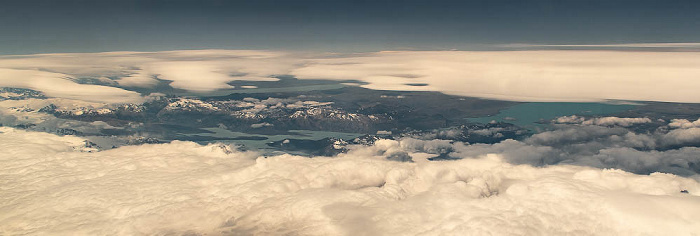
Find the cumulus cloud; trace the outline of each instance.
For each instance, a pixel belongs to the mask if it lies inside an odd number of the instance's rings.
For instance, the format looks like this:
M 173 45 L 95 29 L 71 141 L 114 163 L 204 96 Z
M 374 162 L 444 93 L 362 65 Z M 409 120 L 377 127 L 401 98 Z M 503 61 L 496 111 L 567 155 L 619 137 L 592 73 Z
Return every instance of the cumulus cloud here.
M 420 151 L 451 145 L 441 141 L 430 142 L 381 140 L 374 146 L 360 147 L 334 158 L 311 158 L 289 155 L 263 157 L 251 152 L 241 152 L 216 144 L 203 146 L 189 142 L 124 147 L 96 153 L 75 152 L 83 139 L 0 128 L 0 146 L 6 155 L 0 156 L 0 187 L 0 232 L 7 234 L 101 234 L 122 235 L 145 234 L 270 234 L 336 235 L 495 234 L 575 234 L 579 235 L 622 234 L 657 234 L 688 235 L 700 230 L 696 220 L 700 215 L 700 184 L 694 180 L 669 174 L 637 175 L 618 170 L 562 165 L 542 168 L 504 163 L 502 155 L 488 154 L 473 156 L 461 152 L 464 159 L 451 161 L 426 161 L 431 154 Z M 414 162 L 396 162 L 386 158 L 397 151 L 412 156 Z
M 651 119 L 645 117 L 639 118 L 631 118 L 609 117 L 595 117 L 587 119 L 583 117 L 573 115 L 571 116 L 565 116 L 559 117 L 554 120 L 555 123 L 566 124 L 579 124 L 588 125 L 611 126 L 617 126 L 628 127 L 636 124 L 651 123 Z
M 555 119 L 554 120 L 555 123 L 564 124 L 578 124 L 582 123 L 586 120 L 585 117 L 581 117 L 574 115 L 570 116 L 566 116 L 558 117 Z
M 509 163 L 541 166 L 567 164 L 590 166 L 598 168 L 614 168 L 641 174 L 660 172 L 670 173 L 697 178 L 700 170 L 700 129 L 696 128 L 667 130 L 659 129 L 653 132 L 636 133 L 629 129 L 618 126 L 578 125 L 556 125 L 553 130 L 540 132 L 522 140 L 515 140 L 509 139 L 493 144 L 474 144 L 468 145 L 455 143 L 447 153 L 454 158 L 461 158 L 461 156 L 477 156 L 489 154 L 499 154 Z
M 585 126 L 564 126 L 554 130 L 535 134 L 528 138 L 528 142 L 541 145 L 554 146 L 564 144 L 579 143 L 588 142 L 599 139 L 607 139 L 614 136 L 623 136 L 630 132 L 626 129 L 617 127 Z
M 451 153 L 452 156 L 480 156 L 490 154 L 497 154 L 502 156 L 507 162 L 517 164 L 526 164 L 538 166 L 546 166 L 566 164 L 604 168 L 614 168 L 640 174 L 646 174 L 658 172 L 671 173 L 679 175 L 692 177 L 697 179 L 700 172 L 700 148 L 694 147 L 686 147 L 661 151 L 655 150 L 641 150 L 632 146 L 638 145 L 629 140 L 615 141 L 613 137 L 600 140 L 594 140 L 586 142 L 561 144 L 549 146 L 529 143 L 529 139 L 525 141 L 507 140 L 494 144 L 455 145 L 454 149 L 457 154 Z M 628 137 L 633 140 L 636 137 Z M 645 140 L 649 142 L 654 140 Z
M 686 119 L 672 119 L 668 126 L 672 128 L 691 128 L 700 127 L 700 119 L 697 120 L 692 122 Z
M 672 130 L 667 133 L 663 135 L 662 140 L 665 144 L 670 145 L 689 145 L 693 144 L 697 145 L 700 144 L 700 128 L 689 128 L 687 129 L 678 129 Z
M 647 118 L 629 118 L 609 117 L 602 117 L 598 118 L 594 118 L 583 122 L 583 124 L 590 124 L 606 126 L 620 126 L 627 127 L 635 124 L 652 123 L 651 119 Z
M 273 126 L 275 125 L 268 123 L 265 122 L 261 123 L 251 124 L 250 128 L 259 128 Z
M 506 129 L 498 127 L 497 127 L 493 128 L 490 128 L 474 130 L 470 130 L 470 133 L 473 133 L 479 135 L 486 136 L 490 136 L 498 138 L 503 136 L 500 132 Z

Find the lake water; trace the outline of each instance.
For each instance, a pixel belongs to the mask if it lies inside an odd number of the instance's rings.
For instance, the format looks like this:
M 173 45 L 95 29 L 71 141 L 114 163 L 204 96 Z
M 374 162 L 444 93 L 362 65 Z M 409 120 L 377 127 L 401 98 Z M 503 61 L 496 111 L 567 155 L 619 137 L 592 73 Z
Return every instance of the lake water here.
M 213 137 L 214 139 L 218 138 L 222 138 L 222 140 L 207 141 L 208 143 L 212 142 L 233 143 L 243 145 L 251 149 L 257 149 L 263 151 L 271 151 L 276 150 L 266 144 L 270 142 L 281 141 L 287 139 L 321 140 L 320 139 L 333 137 L 347 140 L 356 138 L 364 134 L 354 133 L 333 132 L 325 131 L 297 130 L 290 130 L 288 134 L 278 135 L 265 135 L 236 132 L 220 128 L 205 128 L 203 129 L 214 133 L 201 133 L 196 135 L 202 136 Z M 224 140 L 224 138 L 251 137 L 251 136 L 268 138 L 265 140 Z
M 511 123 L 523 127 L 531 129 L 536 129 L 544 124 L 537 123 L 541 121 L 548 121 L 557 117 L 575 115 L 609 115 L 633 109 L 639 105 L 632 104 L 587 103 L 547 102 L 525 103 L 513 106 L 507 109 L 500 111 L 498 115 L 474 118 L 468 118 L 470 122 L 485 123 L 493 121 Z

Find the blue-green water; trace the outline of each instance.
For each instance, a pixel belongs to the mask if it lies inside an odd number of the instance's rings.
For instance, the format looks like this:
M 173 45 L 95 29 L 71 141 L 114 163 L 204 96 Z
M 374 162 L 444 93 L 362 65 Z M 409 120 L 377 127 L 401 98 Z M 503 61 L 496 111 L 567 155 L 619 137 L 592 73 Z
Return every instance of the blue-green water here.
M 298 130 L 289 130 L 290 134 L 278 135 L 269 135 L 251 134 L 226 130 L 227 129 L 215 128 L 205 128 L 203 129 L 214 133 L 202 133 L 197 135 L 219 138 L 231 138 L 253 136 L 266 137 L 266 140 L 236 140 L 232 141 L 228 140 L 213 140 L 216 141 L 226 143 L 234 143 L 246 146 L 246 147 L 263 151 L 270 151 L 275 149 L 268 146 L 267 143 L 271 142 L 280 141 L 287 139 L 297 139 L 316 140 L 333 137 L 349 140 L 363 135 L 358 133 L 348 133 L 324 131 Z
M 575 115 L 606 115 L 618 113 L 633 109 L 638 105 L 626 104 L 590 103 L 577 103 L 555 102 L 542 103 L 538 102 L 536 103 L 525 103 L 513 106 L 507 109 L 500 111 L 498 115 L 474 118 L 468 118 L 470 122 L 485 123 L 493 121 L 512 123 L 519 126 L 532 129 L 542 125 L 536 122 L 543 121 L 548 121 L 557 117 Z

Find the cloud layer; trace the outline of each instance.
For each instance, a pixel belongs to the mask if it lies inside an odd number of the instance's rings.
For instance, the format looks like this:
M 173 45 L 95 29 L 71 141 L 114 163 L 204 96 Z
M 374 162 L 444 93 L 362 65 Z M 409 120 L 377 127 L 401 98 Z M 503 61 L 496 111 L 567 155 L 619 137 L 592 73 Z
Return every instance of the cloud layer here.
M 252 152 L 240 152 L 221 145 L 202 146 L 189 142 L 124 147 L 96 153 L 79 152 L 82 139 L 1 128 L 0 143 L 5 155 L 0 156 L 0 210 L 0 234 L 102 234 L 123 235 L 146 234 L 213 234 L 396 235 L 474 234 L 517 235 L 529 234 L 610 235 L 658 234 L 687 235 L 700 230 L 700 184 L 694 180 L 666 174 L 637 175 L 618 170 L 561 165 L 542 168 L 504 163 L 503 155 L 459 153 L 465 159 L 452 161 L 427 161 L 431 148 L 451 144 L 441 141 L 407 140 L 403 141 L 381 140 L 372 146 L 355 148 L 348 153 L 334 158 L 310 158 L 288 155 L 263 158 Z M 413 162 L 399 162 L 386 160 L 399 152 L 408 155 Z
M 139 103 L 145 101 L 138 93 L 113 87 L 85 84 L 77 84 L 70 80 L 70 76 L 64 74 L 33 70 L 6 69 L 0 68 L 0 87 L 26 88 L 43 92 L 46 96 L 53 97 L 64 98 L 94 102 L 119 103 Z
M 455 95 L 522 101 L 598 101 L 606 99 L 647 101 L 689 102 L 700 102 L 700 95 L 694 92 L 700 87 L 700 82 L 696 79 L 700 74 L 700 52 L 646 52 L 551 50 L 549 51 L 484 51 L 480 52 L 458 51 L 426 52 L 382 52 L 359 56 L 324 59 L 316 60 L 311 64 L 293 71 L 293 74 L 300 78 L 351 80 L 359 80 L 369 83 L 366 87 L 376 89 L 399 90 L 422 90 L 429 89 Z M 410 84 L 427 84 L 428 86 L 410 86 Z
M 499 154 L 509 163 L 541 166 L 567 164 L 605 168 L 615 168 L 639 174 L 648 174 L 656 172 L 670 173 L 700 179 L 700 129 L 691 125 L 697 122 L 679 119 L 666 123 L 662 120 L 652 121 L 647 118 L 593 117 L 564 116 L 553 120 L 554 124 L 546 130 L 518 140 L 507 139 L 497 143 L 489 144 L 484 143 L 468 144 L 461 143 L 433 145 L 428 149 L 417 149 L 432 153 L 446 155 L 452 158 L 461 158 L 465 156 L 477 156 L 489 154 Z M 417 135 L 407 135 L 407 137 L 434 142 L 436 138 L 455 139 L 465 134 L 458 129 L 450 129 L 434 133 L 425 133 Z M 495 137 L 506 131 L 493 128 L 478 130 L 468 130 L 472 134 L 479 134 Z
M 56 97 L 68 98 L 86 95 L 94 101 L 101 99 L 92 94 L 105 92 L 104 102 L 112 102 L 117 98 L 126 96 L 131 100 L 137 100 L 133 93 L 109 86 L 152 88 L 161 81 L 170 81 L 173 88 L 202 93 L 233 87 L 226 82 L 237 80 L 258 81 L 274 81 L 278 75 L 291 75 L 301 79 L 314 79 L 364 82 L 363 87 L 384 90 L 438 91 L 456 95 L 520 101 L 599 101 L 608 99 L 623 100 L 681 102 L 700 103 L 700 95 L 696 92 L 700 87 L 700 52 L 661 52 L 570 50 L 514 51 L 406 51 L 353 54 L 318 54 L 268 51 L 201 50 L 197 51 L 135 52 L 88 53 L 84 54 L 52 54 L 0 57 L 0 86 L 13 86 L 36 89 Z M 105 85 L 78 86 L 70 81 L 87 77 L 101 80 Z M 28 81 L 19 84 L 13 81 Z
M 286 74 L 297 59 L 286 57 L 280 52 L 233 50 L 199 50 L 195 51 L 171 51 L 150 53 L 144 52 L 123 52 L 60 54 L 45 54 L 25 56 L 10 56 L 0 57 L 0 87 L 13 87 L 33 89 L 43 92 L 50 97 L 66 98 L 109 103 L 120 103 L 141 102 L 145 99 L 137 93 L 122 88 L 152 88 L 159 84 L 159 80 L 170 81 L 170 86 L 176 89 L 202 93 L 223 89 L 232 88 L 227 82 L 237 80 L 260 81 L 276 81 L 272 76 Z M 98 84 L 86 84 L 78 83 L 82 79 L 96 80 Z

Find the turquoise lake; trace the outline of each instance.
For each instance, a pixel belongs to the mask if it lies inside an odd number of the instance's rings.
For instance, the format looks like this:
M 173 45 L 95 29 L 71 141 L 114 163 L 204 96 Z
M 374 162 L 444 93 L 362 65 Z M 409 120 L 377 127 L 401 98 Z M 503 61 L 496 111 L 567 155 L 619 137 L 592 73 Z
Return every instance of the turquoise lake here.
M 537 128 L 543 125 L 537 122 L 544 121 L 548 121 L 557 117 L 575 115 L 609 115 L 633 109 L 639 105 L 627 104 L 589 103 L 548 102 L 538 102 L 536 103 L 525 103 L 513 106 L 507 109 L 500 111 L 497 115 L 474 118 L 467 118 L 470 122 L 485 123 L 493 121 L 511 123 L 523 127 L 531 129 Z

